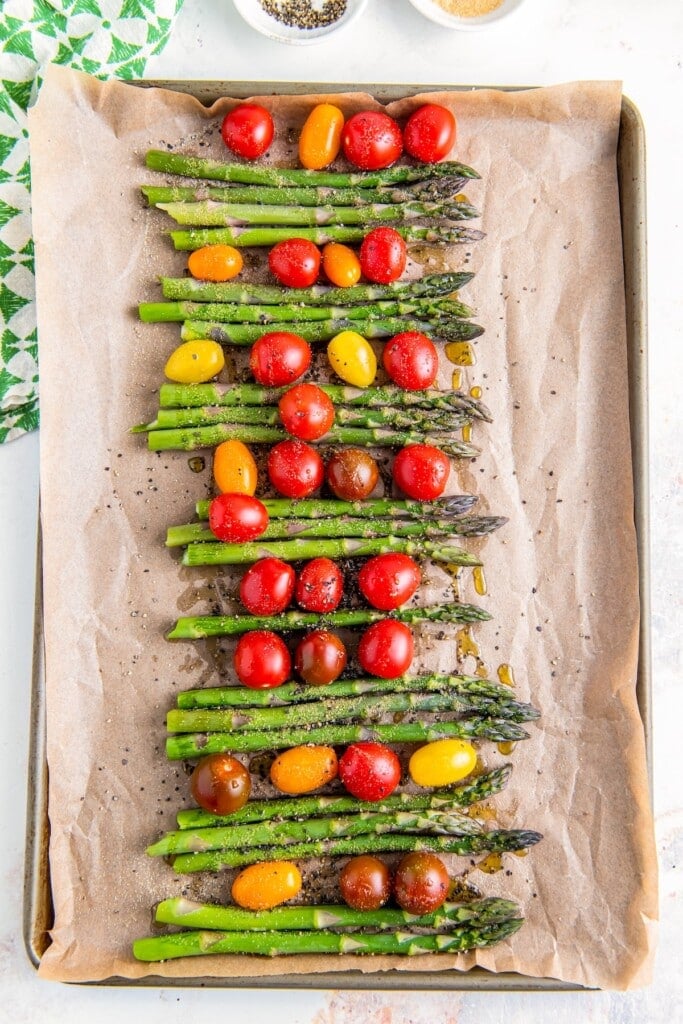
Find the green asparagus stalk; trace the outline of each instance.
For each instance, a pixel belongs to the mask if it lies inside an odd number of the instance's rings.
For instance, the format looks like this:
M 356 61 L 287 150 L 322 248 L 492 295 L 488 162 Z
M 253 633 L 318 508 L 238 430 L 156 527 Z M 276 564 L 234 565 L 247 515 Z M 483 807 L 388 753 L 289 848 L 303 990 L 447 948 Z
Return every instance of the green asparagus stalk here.
M 417 557 L 427 557 L 435 561 L 456 565 L 471 566 L 482 564 L 479 558 L 446 541 L 424 540 L 391 537 L 367 538 L 298 539 L 277 541 L 256 541 L 239 544 L 200 542 L 189 544 L 184 551 L 182 561 L 186 566 L 249 564 L 269 555 L 290 562 L 312 559 L 316 557 L 341 558 L 370 557 L 379 554 L 394 552 L 402 553 Z M 451 621 L 470 621 L 468 606 L 458 606 L 460 618 Z M 330 622 L 327 615 L 325 622 Z
M 490 772 L 474 778 L 472 782 L 451 789 L 415 794 L 402 792 L 374 802 L 360 801 L 350 795 L 330 796 L 306 796 L 264 800 L 250 800 L 242 808 L 230 815 L 218 816 L 199 808 L 181 809 L 177 814 L 177 825 L 180 830 L 242 824 L 276 819 L 303 818 L 351 813 L 366 811 L 371 812 L 406 811 L 467 807 L 485 800 L 499 792 L 507 785 L 512 769 L 509 763 Z
M 196 902 L 183 897 L 166 899 L 157 905 L 155 916 L 156 922 L 194 929 L 246 932 L 269 930 L 327 931 L 331 929 L 372 929 L 385 930 L 408 926 L 436 930 L 449 929 L 455 925 L 470 923 L 485 926 L 501 923 L 517 917 L 519 913 L 518 904 L 501 898 L 483 898 L 464 903 L 445 903 L 435 912 L 417 916 L 397 908 L 383 908 L 374 911 L 358 910 L 346 905 L 298 906 L 279 907 L 263 911 L 251 911 L 232 906 L 220 906 Z
M 403 331 L 417 331 L 445 341 L 466 341 L 475 339 L 483 333 L 483 327 L 466 320 L 443 316 L 424 319 L 391 317 L 363 321 L 362 334 L 366 339 L 380 339 L 393 336 Z M 213 340 L 223 345 L 250 346 L 268 331 L 260 324 L 228 324 L 215 321 L 184 320 L 181 329 L 181 336 L 184 341 L 199 340 Z M 298 321 L 288 321 L 288 330 L 313 343 L 328 341 L 342 331 L 353 330 L 360 333 L 358 321 L 346 319 L 331 319 L 314 322 Z
M 211 244 L 223 244 L 239 248 L 271 246 L 292 238 L 304 238 L 319 246 L 333 242 L 361 244 L 368 231 L 368 226 L 333 225 L 323 227 L 272 227 L 266 226 L 242 227 L 190 228 L 168 232 L 177 251 L 191 251 Z M 448 224 L 441 226 L 415 226 L 411 224 L 397 224 L 395 229 L 407 243 L 418 242 L 433 244 L 467 244 L 481 240 L 485 234 L 478 230 Z
M 162 293 L 165 298 L 175 300 L 187 300 L 245 304 L 276 305 L 287 303 L 328 306 L 337 304 L 346 305 L 396 299 L 411 300 L 421 297 L 437 297 L 452 294 L 471 281 L 475 274 L 466 272 L 450 272 L 434 275 L 428 275 L 416 280 L 401 280 L 386 284 L 363 283 L 344 288 L 322 285 L 296 289 L 246 282 L 209 283 L 188 277 L 178 278 L 161 277 Z
M 144 322 L 181 322 L 187 320 L 205 320 L 226 323 L 245 323 L 256 324 L 265 329 L 268 325 L 293 322 L 314 322 L 339 319 L 360 321 L 357 330 L 362 331 L 366 321 L 398 316 L 413 315 L 424 319 L 443 316 L 466 319 L 474 315 L 474 310 L 460 301 L 449 299 L 433 299 L 429 298 L 404 301 L 383 301 L 361 305 L 305 306 L 289 303 L 278 306 L 249 304 L 185 301 L 175 301 L 143 303 L 138 306 L 139 317 Z
M 513 852 L 534 845 L 543 837 L 538 833 L 524 830 L 497 830 L 469 836 L 433 836 L 395 833 L 360 835 L 354 837 L 324 840 L 259 849 L 209 851 L 205 853 L 179 854 L 172 865 L 177 873 L 182 874 L 238 868 L 267 860 L 305 860 L 310 858 L 396 852 L 428 852 L 466 856 L 486 852 Z
M 451 201 L 466 203 L 466 199 L 459 196 L 460 191 L 466 180 L 463 176 L 453 176 L 403 184 L 399 187 L 362 188 L 358 187 L 341 188 L 296 186 L 276 187 L 265 185 L 243 185 L 212 186 L 203 184 L 195 186 L 141 186 L 141 191 L 151 206 L 167 203 L 213 201 L 227 203 L 254 203 L 267 205 L 316 207 L 321 206 L 365 206 L 371 204 L 398 204 L 409 203 L 419 199 L 430 202 Z
M 158 203 L 157 208 L 165 212 L 179 225 L 194 227 L 236 227 L 242 225 L 278 225 L 312 227 L 335 225 L 358 225 L 370 227 L 385 223 L 397 224 L 420 219 L 457 221 L 479 217 L 479 212 L 467 202 L 451 200 L 436 203 L 415 201 L 398 204 L 370 204 L 359 206 L 328 205 L 315 207 L 290 205 L 250 203 L 226 203 L 213 200 Z
M 451 516 L 460 516 L 470 511 L 477 501 L 476 495 L 452 495 L 429 502 L 424 502 L 410 499 L 372 498 L 354 502 L 337 499 L 321 499 L 317 498 L 299 499 L 276 498 L 262 499 L 271 520 L 285 518 L 315 519 L 341 516 L 394 517 L 419 518 L 436 515 L 440 518 Z M 197 501 L 195 508 L 197 516 L 201 519 L 208 519 L 210 499 Z
M 448 177 L 475 179 L 480 177 L 476 171 L 465 165 L 452 161 L 416 166 L 393 166 L 382 170 L 367 172 L 338 172 L 283 168 L 245 163 L 231 164 L 200 157 L 152 149 L 146 153 L 146 166 L 154 170 L 194 178 L 278 187 L 295 186 L 341 188 L 347 187 L 374 188 L 397 183 L 431 180 Z
M 275 750 L 310 744 L 319 745 L 344 745 L 365 740 L 386 743 L 403 743 L 424 742 L 447 738 L 485 739 L 500 742 L 516 742 L 528 738 L 526 731 L 515 723 L 501 719 L 471 717 L 459 721 L 365 724 L 336 724 L 315 728 L 305 728 L 259 732 L 255 730 L 239 733 L 181 734 L 169 736 L 165 745 L 168 760 L 196 759 L 212 753 L 251 753 L 264 750 Z
M 431 935 L 411 933 L 404 929 L 398 932 L 340 934 L 327 931 L 277 932 L 238 932 L 188 931 L 136 940 L 133 945 L 133 954 L 136 959 L 147 962 L 153 962 L 188 956 L 219 954 L 244 954 L 272 956 L 302 954 L 340 954 L 365 955 L 394 954 L 410 956 L 429 953 L 453 953 L 491 945 L 512 936 L 523 925 L 523 919 L 514 918 L 494 925 L 466 926 L 443 934 Z

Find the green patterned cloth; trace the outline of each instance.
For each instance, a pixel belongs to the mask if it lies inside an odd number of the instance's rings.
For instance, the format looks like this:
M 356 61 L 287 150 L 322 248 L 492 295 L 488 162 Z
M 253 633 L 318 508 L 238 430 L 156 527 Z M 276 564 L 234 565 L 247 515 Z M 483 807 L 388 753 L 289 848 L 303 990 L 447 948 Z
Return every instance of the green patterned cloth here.
M 142 76 L 148 59 L 162 50 L 183 0 L 0 0 L 0 444 L 38 427 L 38 375 L 32 239 L 30 216 L 30 175 L 26 110 L 36 97 L 43 69 L 50 63 L 67 65 L 97 77 L 130 79 Z

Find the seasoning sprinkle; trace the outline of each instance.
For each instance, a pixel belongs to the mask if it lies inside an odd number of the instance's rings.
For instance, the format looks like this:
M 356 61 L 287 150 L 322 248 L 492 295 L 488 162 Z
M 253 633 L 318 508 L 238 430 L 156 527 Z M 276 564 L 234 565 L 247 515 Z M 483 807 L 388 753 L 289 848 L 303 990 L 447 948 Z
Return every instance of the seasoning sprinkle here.
M 345 13 L 348 0 L 293 0 L 259 0 L 260 5 L 266 13 L 287 26 L 310 30 L 327 26 L 335 22 Z
M 435 0 L 438 6 L 451 14 L 463 17 L 478 17 L 490 13 L 498 8 L 502 5 L 503 0 Z

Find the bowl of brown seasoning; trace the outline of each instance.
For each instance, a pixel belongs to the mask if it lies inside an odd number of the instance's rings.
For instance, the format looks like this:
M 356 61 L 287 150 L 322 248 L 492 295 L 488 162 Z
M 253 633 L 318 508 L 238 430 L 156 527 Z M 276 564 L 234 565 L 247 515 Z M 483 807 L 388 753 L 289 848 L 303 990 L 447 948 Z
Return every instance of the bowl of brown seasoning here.
M 444 27 L 458 30 L 469 31 L 482 29 L 502 19 L 520 7 L 524 0 L 409 0 L 413 7 L 430 20 Z
M 244 20 L 257 31 L 271 39 L 297 45 L 310 44 L 321 41 L 333 32 L 352 22 L 363 12 L 368 0 L 233 0 L 235 7 Z

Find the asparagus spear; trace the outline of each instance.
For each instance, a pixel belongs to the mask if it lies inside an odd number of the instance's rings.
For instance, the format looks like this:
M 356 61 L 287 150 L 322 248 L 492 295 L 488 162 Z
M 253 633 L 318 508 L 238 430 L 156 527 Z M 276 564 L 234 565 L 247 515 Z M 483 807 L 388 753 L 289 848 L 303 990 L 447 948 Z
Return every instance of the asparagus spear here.
M 526 731 L 515 723 L 500 719 L 474 717 L 458 721 L 397 723 L 364 725 L 358 724 L 336 724 L 315 728 L 305 728 L 259 732 L 255 730 L 241 733 L 180 734 L 170 736 L 165 744 L 168 760 L 196 759 L 212 753 L 249 753 L 265 750 L 274 750 L 310 744 L 319 745 L 343 745 L 366 740 L 386 743 L 423 742 L 446 738 L 475 738 L 492 740 L 498 742 L 515 742 L 528 738 Z
M 470 783 L 451 789 L 418 794 L 404 793 L 394 794 L 376 802 L 360 801 L 350 795 L 332 796 L 312 796 L 290 797 L 283 799 L 251 800 L 239 810 L 228 816 L 217 816 L 199 808 L 181 810 L 176 814 L 178 829 L 202 828 L 214 826 L 232 825 L 284 818 L 303 818 L 366 811 L 374 812 L 401 811 L 453 808 L 453 806 L 466 807 L 489 798 L 502 790 L 508 782 L 512 767 L 508 764 L 475 778 Z
M 340 427 L 361 427 L 369 429 L 382 429 L 386 427 L 399 430 L 411 429 L 426 431 L 453 431 L 470 421 L 466 413 L 454 411 L 433 411 L 417 408 L 405 410 L 394 410 L 389 407 L 374 409 L 335 406 L 335 426 Z M 271 426 L 279 426 L 280 414 L 277 406 L 256 407 L 252 406 L 222 407 L 209 407 L 178 409 L 160 409 L 153 421 L 133 427 L 131 432 L 139 433 L 162 429 L 174 429 L 186 427 L 210 426 L 220 423 Z
M 386 186 L 377 188 L 309 186 L 232 185 L 214 186 L 202 184 L 194 186 L 141 186 L 141 191 L 151 207 L 163 203 L 215 201 L 229 203 L 252 203 L 310 207 L 325 206 L 365 206 L 371 204 L 397 204 L 408 203 L 418 199 L 429 201 L 450 200 L 466 202 L 465 197 L 459 198 L 460 191 L 467 179 L 457 175 L 451 175 L 441 178 L 402 184 L 396 187 Z
M 270 616 L 239 615 L 186 617 L 178 619 L 167 639 L 201 639 L 212 636 L 226 636 L 239 635 L 254 630 L 267 630 L 292 631 L 325 626 L 330 629 L 366 625 L 390 618 L 404 623 L 435 622 L 440 623 L 484 621 L 492 618 L 487 612 L 473 605 L 456 603 L 421 607 L 403 606 L 388 614 L 372 608 L 359 608 L 339 610 L 322 615 L 308 612 L 292 611 Z
M 435 912 L 417 916 L 397 908 L 383 908 L 373 911 L 354 909 L 347 905 L 297 906 L 278 907 L 263 911 L 251 911 L 232 906 L 220 906 L 196 902 L 183 897 L 166 899 L 157 905 L 155 916 L 156 922 L 196 929 L 245 932 L 269 930 L 295 930 L 310 931 L 349 928 L 371 928 L 382 930 L 407 926 L 441 930 L 469 922 L 482 926 L 500 923 L 515 918 L 519 912 L 519 906 L 512 901 L 500 898 L 483 898 L 464 903 L 445 903 Z
M 439 316 L 424 320 L 408 317 L 402 318 L 390 317 L 363 321 L 362 334 L 369 339 L 380 339 L 393 336 L 404 331 L 417 331 L 445 341 L 463 341 L 476 339 L 484 332 L 482 327 L 467 320 Z M 224 345 L 249 346 L 267 332 L 261 324 L 227 324 L 215 321 L 185 320 L 182 325 L 181 336 L 184 341 L 195 340 L 213 340 Z M 357 320 L 341 319 L 331 319 L 313 322 L 288 321 L 288 330 L 299 335 L 309 342 L 321 342 L 330 340 L 344 330 L 358 330 L 359 326 Z
M 143 303 L 138 306 L 139 317 L 144 322 L 181 322 L 185 320 L 211 320 L 224 323 L 250 323 L 262 326 L 284 323 L 288 330 L 290 321 L 311 322 L 339 319 L 360 321 L 357 330 L 362 331 L 365 323 L 369 320 L 413 314 L 425 318 L 437 316 L 450 316 L 461 319 L 473 316 L 475 311 L 462 302 L 450 299 L 436 299 L 429 298 L 404 301 L 382 301 L 360 305 L 304 306 L 289 302 L 278 306 L 232 303 L 181 301 Z
M 315 207 L 292 205 L 220 202 L 210 200 L 158 203 L 157 208 L 165 212 L 178 224 L 193 227 L 236 227 L 242 225 L 279 225 L 296 226 L 361 225 L 369 228 L 384 223 L 398 224 L 409 221 L 425 219 L 429 221 L 445 219 L 451 222 L 479 217 L 479 212 L 467 202 L 452 200 L 437 202 L 414 201 L 398 204 L 370 204 L 359 206 L 324 205 Z
M 181 230 L 173 230 L 169 232 L 176 250 L 183 251 L 193 250 L 212 244 L 226 244 L 237 248 L 271 246 L 292 238 L 304 238 L 319 246 L 332 242 L 360 244 L 368 232 L 368 226 L 331 225 L 326 227 L 276 227 L 260 226 L 254 227 L 192 228 Z M 397 224 L 394 229 L 408 242 L 423 242 L 433 244 L 466 244 L 478 241 L 484 237 L 484 233 L 478 230 L 451 225 L 437 226 L 420 226 Z
M 285 303 L 295 303 L 305 305 L 326 305 L 364 303 L 398 298 L 410 300 L 420 297 L 436 297 L 451 294 L 470 282 L 475 274 L 466 272 L 448 272 L 443 274 L 428 275 L 416 280 L 401 280 L 386 284 L 363 283 L 345 288 L 322 285 L 296 289 L 246 282 L 211 283 L 187 277 L 179 278 L 161 277 L 162 293 L 166 299 L 224 302 L 269 305 Z
M 477 557 L 445 541 L 431 541 L 397 537 L 366 538 L 299 539 L 278 541 L 256 541 L 237 544 L 201 542 L 189 544 L 183 552 L 182 564 L 195 566 L 204 565 L 248 564 L 267 556 L 272 556 L 288 562 L 307 560 L 317 557 L 342 558 L 369 557 L 378 554 L 393 552 L 405 553 L 415 557 L 427 557 L 433 560 L 454 565 L 472 566 L 482 564 Z M 468 606 L 458 606 L 460 618 L 451 621 L 470 621 Z M 489 618 L 484 612 L 476 618 Z M 354 623 L 349 620 L 341 625 Z M 327 615 L 324 622 L 330 622 Z
M 302 860 L 324 856 L 352 856 L 369 853 L 411 852 L 416 851 L 465 856 L 486 852 L 511 852 L 527 848 L 543 838 L 539 833 L 523 830 L 497 830 L 469 836 L 433 836 L 395 833 L 362 835 L 349 838 L 333 839 L 244 851 L 223 850 L 178 855 L 174 860 L 173 869 L 180 874 L 238 868 L 267 860 Z
M 407 499 L 381 498 L 360 500 L 355 502 L 336 499 L 289 499 L 283 498 L 263 499 L 263 503 L 268 511 L 270 519 L 290 518 L 315 519 L 348 515 L 367 517 L 389 516 L 413 518 L 435 515 L 439 517 L 458 516 L 466 513 L 476 504 L 477 498 L 472 495 L 453 495 L 427 502 Z M 195 508 L 199 518 L 208 519 L 210 499 L 197 501 Z
M 284 187 L 289 185 L 340 188 L 347 187 L 374 188 L 391 184 L 452 177 L 475 180 L 481 176 L 468 166 L 452 161 L 416 166 L 394 166 L 373 172 L 338 172 L 283 168 L 245 163 L 231 164 L 200 157 L 152 149 L 146 153 L 146 166 L 151 169 L 193 178 Z
M 302 954 L 345 954 L 362 955 L 383 954 L 416 955 L 424 953 L 453 953 L 474 948 L 488 946 L 512 936 L 523 925 L 523 919 L 515 918 L 495 925 L 465 926 L 445 934 L 429 935 L 411 933 L 404 929 L 398 932 L 340 934 L 326 931 L 306 932 L 240 932 L 190 931 L 135 940 L 132 953 L 139 961 L 153 962 L 186 956 L 219 954 L 285 955 Z

